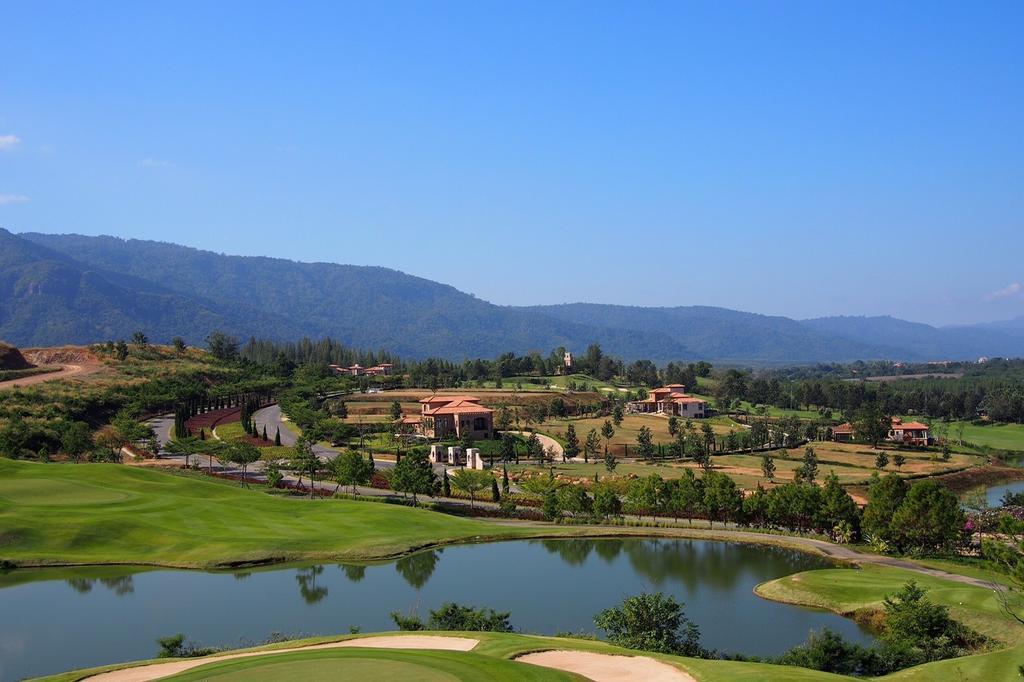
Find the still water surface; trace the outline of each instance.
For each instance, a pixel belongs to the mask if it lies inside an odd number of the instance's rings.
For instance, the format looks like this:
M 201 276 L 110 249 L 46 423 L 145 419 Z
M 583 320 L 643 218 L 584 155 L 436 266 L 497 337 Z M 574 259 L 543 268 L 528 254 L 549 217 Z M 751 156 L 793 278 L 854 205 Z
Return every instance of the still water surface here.
M 804 640 L 810 630 L 827 627 L 863 644 L 871 639 L 851 621 L 834 614 L 766 601 L 752 593 L 758 583 L 799 571 L 827 567 L 825 560 L 790 550 L 732 543 L 688 540 L 623 539 L 522 541 L 458 546 L 415 554 L 396 561 L 366 566 L 327 564 L 226 573 L 114 568 L 53 569 L 13 572 L 0 576 L 0 680 L 12 680 L 82 667 L 152 657 L 158 650 L 154 639 L 179 632 L 204 645 L 236 646 L 261 642 L 274 632 L 296 635 L 344 633 L 354 626 L 365 632 L 395 629 L 388 615 L 395 610 L 422 614 L 448 600 L 511 612 L 511 622 L 522 632 L 547 633 L 593 631 L 593 614 L 643 590 L 670 593 L 684 602 L 687 615 L 699 625 L 705 647 L 761 655 L 776 654 Z

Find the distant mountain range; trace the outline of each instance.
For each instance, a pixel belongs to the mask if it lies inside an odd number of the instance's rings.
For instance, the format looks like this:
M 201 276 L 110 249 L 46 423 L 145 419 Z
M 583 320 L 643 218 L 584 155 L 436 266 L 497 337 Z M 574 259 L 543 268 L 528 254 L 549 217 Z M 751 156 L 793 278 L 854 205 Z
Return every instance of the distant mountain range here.
M 969 327 L 938 328 L 887 317 L 834 317 L 803 321 L 703 306 L 652 308 L 590 304 L 520 307 L 497 306 L 448 286 L 385 268 L 319 263 L 299 263 L 275 258 L 227 256 L 168 243 L 75 235 L 15 234 L 0 229 L 0 338 L 21 346 L 85 343 L 128 337 L 139 329 L 158 342 L 178 335 L 197 345 L 215 328 L 246 338 L 251 335 L 279 339 L 331 336 L 357 347 L 388 350 L 410 359 L 432 356 L 454 359 L 495 356 L 502 352 L 548 351 L 560 344 L 578 352 L 597 341 L 606 352 L 629 359 L 648 358 L 656 361 L 704 359 L 722 363 L 768 364 L 879 359 L 974 359 L 982 355 L 1024 356 L 1024 319 Z

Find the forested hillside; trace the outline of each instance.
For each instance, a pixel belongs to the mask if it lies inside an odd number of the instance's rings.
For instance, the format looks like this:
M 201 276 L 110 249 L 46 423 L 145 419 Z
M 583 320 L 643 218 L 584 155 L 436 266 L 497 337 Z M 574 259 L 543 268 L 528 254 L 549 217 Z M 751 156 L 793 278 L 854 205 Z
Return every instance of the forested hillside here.
M 741 364 L 773 364 L 880 359 L 918 360 L 975 358 L 981 355 L 1024 356 L 1024 333 L 1019 326 L 943 329 L 886 318 L 831 318 L 803 321 L 703 306 L 656 308 L 587 304 L 523 307 L 497 306 L 443 284 L 384 268 L 320 263 L 300 263 L 274 258 L 228 256 L 168 243 L 75 235 L 15 234 L 0 230 L 0 337 L 21 345 L 84 343 L 129 337 L 137 329 L 162 342 L 179 335 L 191 343 L 199 343 L 216 328 L 242 338 L 256 336 L 277 341 L 331 336 L 355 347 L 380 349 L 410 358 L 438 357 L 455 360 L 548 350 L 561 346 L 580 352 L 593 342 L 624 360 L 643 358 L 657 362 L 705 360 Z

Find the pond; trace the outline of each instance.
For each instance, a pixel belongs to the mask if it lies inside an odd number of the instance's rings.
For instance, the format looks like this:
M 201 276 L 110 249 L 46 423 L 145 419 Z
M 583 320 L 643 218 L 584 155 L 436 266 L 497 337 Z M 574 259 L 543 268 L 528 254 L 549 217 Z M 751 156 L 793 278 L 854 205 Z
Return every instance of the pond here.
M 1024 481 L 1015 481 L 1010 483 L 996 485 L 985 488 L 984 492 L 987 504 L 991 507 L 996 507 L 1001 506 L 1002 499 L 1007 492 L 1018 493 L 1024 491 Z
M 200 644 L 238 647 L 263 642 L 274 632 L 295 635 L 346 633 L 353 626 L 365 632 L 395 629 L 388 613 L 414 611 L 424 617 L 446 600 L 511 612 L 511 621 L 518 630 L 535 633 L 594 632 L 593 615 L 623 598 L 646 590 L 670 593 L 684 602 L 687 615 L 699 625 L 705 647 L 757 655 L 776 654 L 804 640 L 811 630 L 827 627 L 863 644 L 871 638 L 851 621 L 834 614 L 762 600 L 752 592 L 758 583 L 792 573 L 830 566 L 824 559 L 781 548 L 710 541 L 651 539 L 614 540 L 539 540 L 456 546 L 419 553 L 391 562 L 367 565 L 315 564 L 229 573 L 99 567 L 14 571 L 0 576 L 0 681 L 156 655 L 156 638 L 181 632 Z

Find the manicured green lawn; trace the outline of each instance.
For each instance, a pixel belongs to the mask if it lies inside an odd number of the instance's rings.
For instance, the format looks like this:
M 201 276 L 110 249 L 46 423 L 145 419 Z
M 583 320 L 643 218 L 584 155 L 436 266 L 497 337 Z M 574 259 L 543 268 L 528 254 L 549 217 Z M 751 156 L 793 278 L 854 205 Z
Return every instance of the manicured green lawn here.
M 963 439 L 966 443 L 998 449 L 1024 453 L 1024 424 L 993 424 L 982 426 L 976 425 L 970 422 L 950 422 L 946 431 L 946 438 L 954 444 L 960 440 L 959 428 L 963 424 Z
M 570 674 L 469 652 L 432 651 L 427 650 L 347 649 L 343 648 L 262 656 L 209 664 L 165 679 L 177 682 L 190 682 L 202 680 L 217 680 L 221 682 L 256 682 L 298 679 L 314 682 L 333 680 L 413 680 L 425 682 L 488 681 L 558 682 L 581 679 Z
M 906 582 L 913 580 L 929 590 L 929 597 L 936 602 L 948 606 L 953 617 L 986 635 L 1009 644 L 1024 644 L 1024 627 L 1013 622 L 1004 614 L 992 590 L 886 566 L 866 565 L 859 570 L 827 569 L 795 574 L 761 584 L 755 590 L 758 595 L 774 600 L 805 605 L 848 614 L 863 609 L 881 609 L 884 597 L 900 589 Z M 978 567 L 968 571 L 976 577 L 989 577 L 1000 581 L 1004 580 Z M 947 563 L 942 567 L 955 570 L 954 566 Z M 1018 607 L 1022 606 L 1019 599 L 1013 598 Z
M 267 445 L 260 445 L 261 459 L 266 460 L 286 459 L 294 455 L 294 448 L 287 446 L 274 446 L 273 442 L 275 431 L 268 429 L 268 438 Z M 216 426 L 216 434 L 223 442 L 229 442 L 244 438 L 246 434 L 240 422 L 232 422 Z
M 270 496 L 258 490 L 199 476 L 184 476 L 150 469 L 112 464 L 41 464 L 0 459 L 0 559 L 27 565 L 83 563 L 148 563 L 186 567 L 212 567 L 230 562 L 259 562 L 322 558 L 369 559 L 394 555 L 425 544 L 526 536 L 531 530 L 393 505 L 339 500 L 308 500 Z
M 281 679 L 338 680 L 392 679 L 437 681 L 442 680 L 507 680 L 512 681 L 583 680 L 579 676 L 514 661 L 516 657 L 532 652 L 550 650 L 576 650 L 623 656 L 648 656 L 678 668 L 702 682 L 810 682 L 853 679 L 805 669 L 757 663 L 694 659 L 619 648 L 601 641 L 480 632 L 464 633 L 441 633 L 418 633 L 478 638 L 479 644 L 470 652 L 342 648 L 278 654 L 208 664 L 166 679 L 178 682 L 203 679 L 228 680 L 277 680 Z M 46 682 L 75 682 L 97 673 L 129 666 L 122 664 L 65 673 L 46 678 Z M 270 652 L 277 649 L 305 646 L 351 638 L 334 636 L 288 642 L 259 648 Z

